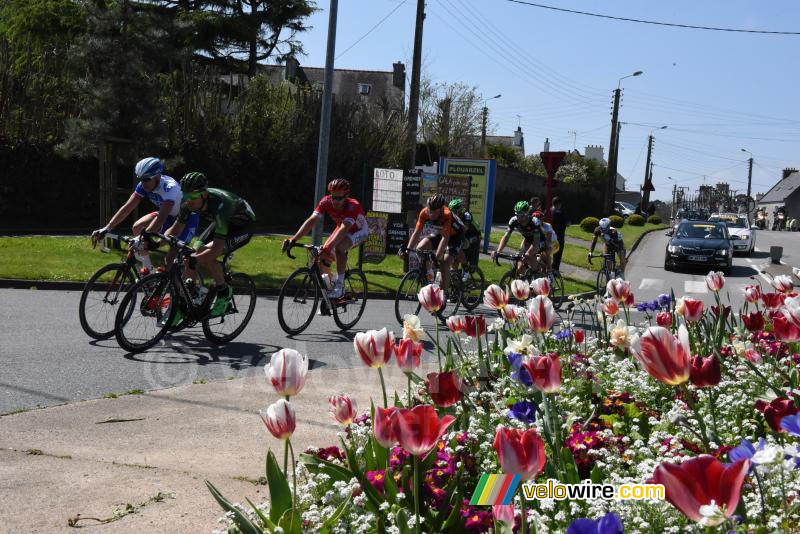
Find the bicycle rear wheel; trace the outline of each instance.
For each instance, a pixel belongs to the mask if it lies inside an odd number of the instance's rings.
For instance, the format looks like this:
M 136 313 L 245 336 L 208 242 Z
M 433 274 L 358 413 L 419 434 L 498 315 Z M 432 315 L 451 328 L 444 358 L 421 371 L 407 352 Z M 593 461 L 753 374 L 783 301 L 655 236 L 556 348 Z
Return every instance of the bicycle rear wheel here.
M 486 286 L 486 281 L 483 272 L 479 267 L 475 267 L 469 272 L 469 276 L 467 280 L 463 285 L 462 290 L 462 297 L 461 301 L 465 308 L 470 311 L 474 310 L 483 300 L 483 292 Z
M 135 276 L 126 263 L 108 264 L 95 272 L 85 285 L 79 303 L 79 317 L 81 325 L 86 334 L 95 339 L 101 340 L 111 338 L 114 334 L 117 306 L 125 294 L 135 282 Z
M 202 325 L 205 337 L 210 341 L 216 343 L 226 343 L 232 341 L 245 329 L 253 315 L 256 303 L 256 291 L 254 281 L 247 275 L 243 273 L 231 273 L 227 278 L 227 284 L 233 289 L 233 295 L 228 309 L 223 315 L 216 317 L 208 317 L 203 320 Z
M 344 282 L 344 291 L 342 297 L 332 301 L 334 322 L 343 330 L 351 329 L 360 319 L 364 311 L 367 299 L 368 290 L 368 286 L 366 278 L 362 271 L 358 269 L 351 269 L 346 272 Z
M 320 299 L 319 289 L 313 274 L 309 268 L 300 268 L 293 272 L 287 279 L 282 286 L 278 300 L 278 320 L 283 330 L 290 335 L 297 335 L 306 329 L 313 319 Z
M 120 346 L 130 352 L 141 352 L 154 346 L 165 334 L 179 306 L 181 297 L 171 281 L 169 273 L 155 273 L 141 279 L 133 285 L 123 298 L 117 311 L 115 323 L 115 336 Z
M 426 278 L 423 277 L 418 270 L 412 270 L 405 274 L 398 288 L 395 299 L 395 313 L 398 321 L 401 325 L 405 314 L 409 314 L 418 315 L 421 308 L 421 305 L 418 298 L 418 294 L 421 288 L 428 283 Z

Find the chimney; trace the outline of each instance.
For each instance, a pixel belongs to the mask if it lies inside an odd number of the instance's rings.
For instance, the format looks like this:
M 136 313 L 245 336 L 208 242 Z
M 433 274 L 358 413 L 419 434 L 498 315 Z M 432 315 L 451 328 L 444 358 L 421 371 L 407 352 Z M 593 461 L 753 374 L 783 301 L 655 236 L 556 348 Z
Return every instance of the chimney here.
M 515 132 L 514 139 L 514 146 L 518 147 L 522 147 L 524 146 L 524 142 L 523 133 L 520 126 L 519 125 Z
M 406 76 L 405 65 L 401 62 L 397 62 L 393 64 L 393 77 L 392 82 L 393 86 L 405 92 L 405 80 Z
M 798 169 L 792 168 L 784 168 L 782 172 L 782 179 L 786 178 L 793 173 L 798 172 Z
M 544 145 L 544 152 L 548 152 L 550 151 L 550 147 L 549 138 L 546 138 Z

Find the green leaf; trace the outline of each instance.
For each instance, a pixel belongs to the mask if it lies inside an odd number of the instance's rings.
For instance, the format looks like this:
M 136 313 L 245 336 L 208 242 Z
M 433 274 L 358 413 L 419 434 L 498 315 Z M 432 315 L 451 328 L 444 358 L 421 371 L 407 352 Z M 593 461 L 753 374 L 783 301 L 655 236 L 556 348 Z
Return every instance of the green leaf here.
M 590 474 L 590 478 L 593 484 L 601 484 L 604 478 L 604 474 L 602 470 L 599 466 L 595 465 L 592 469 Z
M 239 509 L 234 506 L 226 499 L 219 492 L 210 481 L 206 480 L 206 484 L 212 495 L 215 499 L 225 511 L 233 513 L 233 520 L 236 525 L 243 534 L 262 534 L 262 531 L 247 518 Z
M 275 524 L 248 498 L 245 498 L 248 503 L 256 514 L 261 520 L 268 529 L 275 530 Z
M 369 439 L 366 444 L 364 448 L 365 467 L 365 471 L 372 471 L 378 469 L 376 460 L 373 449 L 373 443 L 372 439 Z
M 565 468 L 565 473 L 566 483 L 571 484 L 580 484 L 580 477 L 571 451 L 567 446 L 561 449 L 561 456 L 562 462 Z
M 388 460 L 389 450 L 381 445 L 374 437 L 371 433 L 369 440 L 372 445 L 372 450 L 375 457 L 376 462 L 377 466 L 375 469 L 382 469 L 388 466 Z
M 424 384 L 425 380 L 417 375 L 416 373 L 412 372 L 411 374 L 411 378 L 413 382 L 420 384 Z
M 414 530 L 409 527 L 409 513 L 406 509 L 402 508 L 397 512 L 396 520 L 396 524 L 400 530 L 401 534 L 414 534 Z
M 301 534 L 302 530 L 302 519 L 299 513 L 293 509 L 289 509 L 284 513 L 279 522 L 279 525 L 285 534 Z
M 270 450 L 267 455 L 266 468 L 266 473 L 270 494 L 271 507 L 270 508 L 270 518 L 274 523 L 278 523 L 283 514 L 292 507 L 292 497 L 286 476 L 282 472 L 272 451 Z
M 351 503 L 352 495 L 339 505 L 332 515 L 328 517 L 320 527 L 318 532 L 321 534 L 328 534 L 331 528 L 337 525 L 339 521 Z
M 463 527 L 463 519 L 460 514 L 461 508 L 461 503 L 458 498 L 459 494 L 456 491 L 449 501 L 453 508 L 449 516 L 441 527 L 440 531 L 447 532 L 459 532 Z
M 353 476 L 352 472 L 344 467 L 326 460 L 318 458 L 314 456 L 302 453 L 300 455 L 300 460 L 310 471 L 315 472 L 324 473 L 331 477 L 332 481 L 349 481 Z
M 380 504 L 385 500 L 377 491 L 367 479 L 364 473 L 359 466 L 357 457 L 351 449 L 347 448 L 341 436 L 340 440 L 347 456 L 348 463 L 353 475 L 358 481 L 367 497 L 367 506 L 369 506 L 371 511 L 377 515 L 380 513 L 379 508 Z

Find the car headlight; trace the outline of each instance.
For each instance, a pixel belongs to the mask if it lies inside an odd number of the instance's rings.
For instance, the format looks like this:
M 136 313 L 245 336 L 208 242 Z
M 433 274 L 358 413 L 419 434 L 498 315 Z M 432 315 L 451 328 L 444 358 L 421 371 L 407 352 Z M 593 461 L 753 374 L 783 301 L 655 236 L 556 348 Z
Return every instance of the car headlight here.
M 672 245 L 668 245 L 668 247 L 667 248 L 669 253 L 676 254 L 681 252 L 681 248 L 680 246 Z
M 718 254 L 722 256 L 727 256 L 729 251 L 727 250 L 729 249 L 721 249 L 717 251 Z

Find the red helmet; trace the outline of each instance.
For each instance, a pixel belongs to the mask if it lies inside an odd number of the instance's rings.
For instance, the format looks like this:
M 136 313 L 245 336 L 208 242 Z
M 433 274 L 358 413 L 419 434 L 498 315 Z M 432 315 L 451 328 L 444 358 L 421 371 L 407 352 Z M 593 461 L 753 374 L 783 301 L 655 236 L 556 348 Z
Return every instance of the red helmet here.
M 328 192 L 332 194 L 337 193 L 348 194 L 350 190 L 350 182 L 345 179 L 334 179 L 328 184 L 327 188 Z
M 543 212 L 539 210 L 532 212 L 532 216 L 537 218 L 542 219 L 544 216 Z

